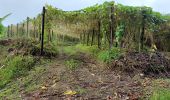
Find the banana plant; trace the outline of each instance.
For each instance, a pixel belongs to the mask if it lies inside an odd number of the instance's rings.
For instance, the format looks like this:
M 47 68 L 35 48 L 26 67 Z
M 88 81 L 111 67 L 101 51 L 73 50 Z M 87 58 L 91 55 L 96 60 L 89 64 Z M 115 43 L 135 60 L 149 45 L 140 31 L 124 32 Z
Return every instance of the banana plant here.
M 11 13 L 4 16 L 5 17 L 0 18 L 0 33 L 1 35 L 4 29 L 4 26 L 2 25 L 2 21 L 6 19 L 7 17 L 11 15 Z

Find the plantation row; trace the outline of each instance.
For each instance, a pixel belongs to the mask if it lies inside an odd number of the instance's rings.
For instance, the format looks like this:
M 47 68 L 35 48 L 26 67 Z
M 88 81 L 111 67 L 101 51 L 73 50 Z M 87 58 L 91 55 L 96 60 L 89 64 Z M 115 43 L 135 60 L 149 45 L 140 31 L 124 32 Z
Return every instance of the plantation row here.
M 98 5 L 93 6 L 83 9 L 76 11 L 64 11 L 53 7 L 49 5 L 46 5 L 45 22 L 44 26 L 45 30 L 45 41 L 51 41 L 68 40 L 73 41 L 71 40 L 79 39 L 81 43 L 89 45 L 98 45 L 99 48 L 112 48 L 113 46 L 139 50 L 140 51 L 149 48 L 157 49 L 166 51 L 170 50 L 170 46 L 167 44 L 170 42 L 168 38 L 170 37 L 170 15 L 163 15 L 157 12 L 155 12 L 149 7 L 138 7 L 124 6 L 120 4 L 116 4 L 113 2 L 105 2 L 104 4 Z M 42 21 L 42 16 L 40 13 L 37 17 L 32 19 L 28 17 L 27 20 L 19 24 L 15 25 L 8 26 L 7 37 L 24 37 L 33 38 L 41 41 Z

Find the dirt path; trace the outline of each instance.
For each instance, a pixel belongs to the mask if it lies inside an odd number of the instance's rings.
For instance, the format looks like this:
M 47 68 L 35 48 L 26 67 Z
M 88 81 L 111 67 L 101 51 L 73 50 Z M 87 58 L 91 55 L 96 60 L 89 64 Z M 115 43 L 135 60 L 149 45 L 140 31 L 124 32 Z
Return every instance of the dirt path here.
M 117 99 L 120 100 L 134 100 L 139 98 L 142 94 L 142 85 L 140 81 L 136 81 L 131 78 L 128 76 L 122 76 L 111 71 L 104 69 L 103 70 L 103 65 L 91 58 L 90 58 L 84 54 L 81 53 L 77 56 L 72 57 L 74 56 L 67 57 L 69 56 L 63 56 L 58 59 L 54 60 L 52 65 L 46 67 L 47 71 L 38 79 L 43 81 L 42 82 L 43 86 L 39 89 L 33 92 L 24 94 L 23 95 L 24 100 L 76 100 L 107 100 Z M 79 59 L 82 63 L 75 71 L 71 71 L 66 68 L 63 63 L 66 60 L 70 58 Z M 64 95 L 64 92 L 69 90 L 76 91 L 76 94 L 71 96 L 69 95 Z
M 9 83 L 9 88 L 12 93 L 11 95 L 15 97 L 19 100 L 72 100 L 138 100 L 143 99 L 141 100 L 146 100 L 145 96 L 151 96 L 153 88 L 152 83 L 155 79 L 144 77 L 140 72 L 136 71 L 135 72 L 134 76 L 131 76 L 127 73 L 116 71 L 116 69 L 105 69 L 108 67 L 102 63 L 97 61 L 89 55 L 82 53 L 77 52 L 73 55 L 67 55 L 60 52 L 59 57 L 49 58 L 43 62 L 44 64 L 37 64 L 36 68 L 39 65 L 43 70 L 40 74 L 38 70 L 33 75 L 32 73 L 25 77 L 16 80 L 16 82 L 12 82 L 11 85 Z M 146 59 L 150 57 L 147 55 L 143 57 L 137 53 L 132 55 L 128 55 L 130 56 L 125 57 L 126 59 L 122 58 L 123 65 L 115 60 L 116 64 L 120 65 L 128 69 L 127 64 L 132 66 L 137 64 L 142 66 L 139 61 L 143 61 L 147 62 L 151 60 L 145 61 Z M 71 59 L 78 60 L 81 64 L 74 70 L 68 69 L 65 65 L 65 61 L 66 61 Z M 170 88 L 170 83 L 163 81 L 158 80 L 158 84 L 165 88 Z M 140 58 L 137 63 L 136 59 L 134 64 L 132 61 L 134 61 L 134 58 Z M 27 91 L 28 87 L 32 87 L 30 91 Z M 19 95 L 18 92 L 14 92 L 14 96 L 12 92 L 16 90 L 19 91 Z M 8 100 L 6 98 L 10 95 L 6 95 L 4 100 Z M 70 91 L 74 93 L 68 93 L 66 91 Z M 8 93 L 9 90 L 5 89 Z M 17 85 L 17 88 L 14 87 Z M 120 68 L 122 67 L 116 66 Z M 14 99 L 16 98 L 10 97 Z M 25 83 L 24 78 L 26 81 Z M 8 45 L 10 44 L 5 44 Z M 64 50 L 59 50 L 62 51 Z

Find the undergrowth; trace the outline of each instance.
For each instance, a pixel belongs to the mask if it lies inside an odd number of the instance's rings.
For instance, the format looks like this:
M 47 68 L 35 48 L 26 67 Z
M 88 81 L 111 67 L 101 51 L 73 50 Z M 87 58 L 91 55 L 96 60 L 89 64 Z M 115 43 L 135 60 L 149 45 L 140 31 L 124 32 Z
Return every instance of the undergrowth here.
M 14 56 L 16 57 L 11 57 L 6 59 L 4 66 L 0 71 L 0 88 L 4 88 L 3 87 L 14 79 L 15 79 L 27 74 L 27 72 L 33 68 L 36 62 L 33 57 L 29 56 Z
M 107 63 L 111 61 L 111 60 L 115 60 L 119 58 L 121 56 L 122 52 L 120 49 L 121 48 L 113 48 L 110 50 L 104 50 L 99 52 L 97 58 L 102 61 Z
M 65 61 L 65 65 L 68 69 L 73 70 L 74 70 L 80 66 L 80 61 L 72 59 Z
M 98 52 L 99 54 L 100 49 L 97 49 L 99 48 L 95 45 L 91 46 L 86 46 L 81 44 L 77 44 L 79 45 L 76 45 L 76 49 L 81 52 L 82 52 L 93 55 L 93 56 L 97 56 Z
M 107 63 L 108 62 L 112 60 L 118 59 L 121 55 L 123 51 L 119 48 L 114 47 L 110 50 L 104 50 L 106 49 L 102 50 L 98 49 L 98 47 L 96 45 L 92 46 L 85 46 L 81 44 L 77 44 L 79 45 L 76 45 L 76 48 L 80 51 L 91 55 L 95 57 L 99 60 Z

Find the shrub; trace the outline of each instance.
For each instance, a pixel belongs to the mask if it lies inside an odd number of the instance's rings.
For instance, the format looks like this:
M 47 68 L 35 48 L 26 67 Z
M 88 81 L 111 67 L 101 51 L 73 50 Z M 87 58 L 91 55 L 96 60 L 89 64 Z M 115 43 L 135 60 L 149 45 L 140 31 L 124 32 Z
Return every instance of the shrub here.
M 72 59 L 65 61 L 65 64 L 68 69 L 74 70 L 79 67 L 80 63 L 79 61 Z
M 118 48 L 112 48 L 111 50 L 107 50 L 99 52 L 97 58 L 98 56 L 98 59 L 103 61 L 104 62 L 108 62 L 114 59 L 118 59 L 121 55 L 121 50 Z

